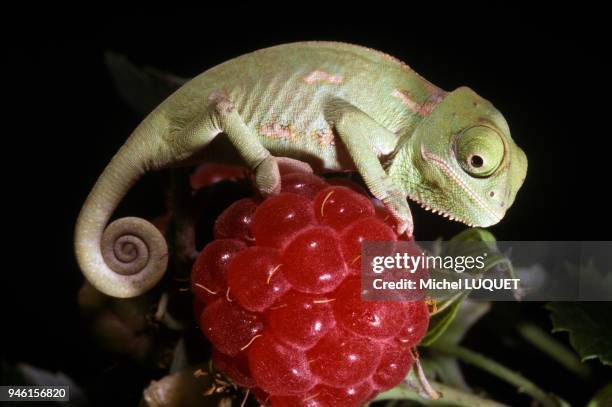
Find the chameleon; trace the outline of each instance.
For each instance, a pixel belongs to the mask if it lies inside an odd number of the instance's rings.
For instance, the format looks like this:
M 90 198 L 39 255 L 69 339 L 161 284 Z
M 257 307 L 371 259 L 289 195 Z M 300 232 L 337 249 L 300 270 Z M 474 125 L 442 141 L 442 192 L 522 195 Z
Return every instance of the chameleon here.
M 502 114 L 488 101 L 466 86 L 447 92 L 430 83 L 401 61 L 385 53 L 362 46 L 335 42 L 316 41 L 284 44 L 251 52 L 217 65 L 185 83 L 148 114 L 106 166 L 88 196 L 78 217 L 75 230 L 75 254 L 82 272 L 92 285 L 107 295 L 124 298 L 140 295 L 152 288 L 162 277 L 167 267 L 167 246 L 163 235 L 148 221 L 135 217 L 125 217 L 108 223 L 115 209 L 139 178 L 148 171 L 194 165 L 207 159 L 207 151 L 215 139 L 222 138 L 233 146 L 233 152 L 253 172 L 255 187 L 265 196 L 280 193 L 280 172 L 290 170 L 312 172 L 355 171 L 360 174 L 370 193 L 382 202 L 396 220 L 397 232 L 412 235 L 414 227 L 408 199 L 435 213 L 470 226 L 486 227 L 498 223 L 512 204 L 526 176 L 527 157 L 511 138 L 509 127 Z

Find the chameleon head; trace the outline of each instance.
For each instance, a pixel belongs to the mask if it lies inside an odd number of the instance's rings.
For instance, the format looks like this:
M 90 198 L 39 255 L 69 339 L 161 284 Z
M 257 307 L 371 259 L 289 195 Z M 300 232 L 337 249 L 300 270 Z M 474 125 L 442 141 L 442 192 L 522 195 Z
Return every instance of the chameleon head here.
M 461 87 L 447 95 L 428 116 L 424 117 L 402 147 L 388 172 L 396 183 L 402 186 L 409 197 L 424 208 L 469 225 L 484 227 L 498 223 L 511 205 L 526 176 L 527 164 L 526 154 L 512 141 L 507 123 L 499 111 L 469 88 Z

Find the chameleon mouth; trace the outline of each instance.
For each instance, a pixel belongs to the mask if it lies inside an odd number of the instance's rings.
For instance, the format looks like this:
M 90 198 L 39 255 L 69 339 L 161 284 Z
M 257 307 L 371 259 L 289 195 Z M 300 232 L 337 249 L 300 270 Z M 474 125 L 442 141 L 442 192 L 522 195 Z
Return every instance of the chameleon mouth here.
M 409 196 L 409 199 L 415 202 L 424 209 L 431 212 L 435 214 L 439 214 L 441 216 L 450 220 L 459 222 L 464 224 L 470 227 L 475 227 L 475 225 L 469 222 L 458 216 L 449 213 L 443 210 L 424 203 L 418 199 L 412 196 Z
M 432 163 L 440 169 L 446 176 L 452 180 L 482 209 L 489 215 L 493 222 L 492 224 L 498 223 L 502 217 L 494 211 L 484 202 L 480 196 L 472 190 L 450 166 L 440 157 L 432 153 L 428 152 L 423 144 L 421 144 L 421 154 L 424 159 Z M 442 216 L 452 218 L 468 225 L 474 228 L 474 224 L 471 224 L 458 216 L 449 214 L 442 210 L 436 208 L 434 213 L 439 212 Z M 433 210 L 432 206 L 414 200 L 427 210 Z

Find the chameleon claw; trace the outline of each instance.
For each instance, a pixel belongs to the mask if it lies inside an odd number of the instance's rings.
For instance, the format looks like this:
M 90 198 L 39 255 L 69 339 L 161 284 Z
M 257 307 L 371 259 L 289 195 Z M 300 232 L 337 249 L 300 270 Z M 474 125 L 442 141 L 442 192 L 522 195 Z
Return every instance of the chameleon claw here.
M 412 239 L 413 237 L 413 231 L 414 227 L 412 222 L 410 221 L 406 221 L 404 220 L 400 223 L 399 219 L 398 221 L 397 232 L 400 237 L 404 234 L 405 234 L 407 238 Z
M 313 170 L 311 166 L 307 163 L 299 160 L 286 157 L 275 157 L 275 159 L 278 164 L 280 174 L 283 175 L 291 173 L 307 173 L 312 174 Z

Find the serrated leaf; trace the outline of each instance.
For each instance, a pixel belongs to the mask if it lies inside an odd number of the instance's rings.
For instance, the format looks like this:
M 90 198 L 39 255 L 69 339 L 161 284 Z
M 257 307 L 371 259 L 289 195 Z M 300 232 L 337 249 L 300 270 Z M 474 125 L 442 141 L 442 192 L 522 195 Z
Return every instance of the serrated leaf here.
M 606 365 L 612 365 L 612 324 L 610 324 L 610 315 L 612 315 L 612 302 L 550 302 L 545 307 L 550 311 L 550 315 L 553 325 L 553 332 L 568 332 L 571 345 L 578 353 L 583 361 L 596 358 Z

